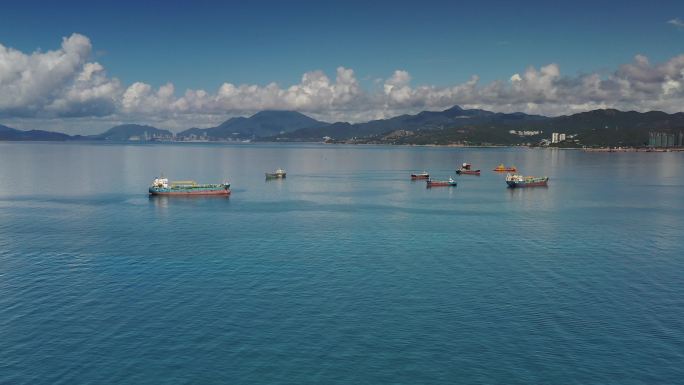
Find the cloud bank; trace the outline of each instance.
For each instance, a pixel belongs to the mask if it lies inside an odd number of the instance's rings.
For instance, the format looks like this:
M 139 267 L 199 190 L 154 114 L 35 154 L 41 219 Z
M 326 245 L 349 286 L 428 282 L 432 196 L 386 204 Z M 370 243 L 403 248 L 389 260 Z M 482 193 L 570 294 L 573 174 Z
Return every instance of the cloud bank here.
M 505 112 L 519 111 L 547 115 L 558 115 L 608 107 L 620 109 L 680 111 L 684 105 L 684 55 L 676 56 L 662 63 L 652 63 L 643 55 L 636 55 L 632 62 L 620 66 L 609 74 L 590 73 L 571 76 L 563 75 L 559 65 L 554 63 L 513 73 L 508 78 L 483 84 L 475 74 L 466 82 L 449 86 L 413 85 L 409 72 L 398 69 L 369 90 L 361 87 L 353 69 L 338 67 L 333 79 L 320 70 L 304 73 L 298 83 L 287 87 L 274 83 L 263 86 L 225 82 L 215 90 L 189 89 L 179 93 L 171 82 L 157 88 L 143 82 L 124 85 L 118 79 L 109 76 L 102 65 L 91 60 L 93 47 L 89 39 L 77 33 L 62 39 L 61 47 L 53 51 L 25 53 L 0 44 L 0 119 L 31 121 L 134 121 L 142 123 L 166 122 L 169 128 L 211 125 L 230 116 L 247 114 L 266 109 L 296 110 L 327 121 L 361 121 L 423 110 L 438 110 L 456 105 Z

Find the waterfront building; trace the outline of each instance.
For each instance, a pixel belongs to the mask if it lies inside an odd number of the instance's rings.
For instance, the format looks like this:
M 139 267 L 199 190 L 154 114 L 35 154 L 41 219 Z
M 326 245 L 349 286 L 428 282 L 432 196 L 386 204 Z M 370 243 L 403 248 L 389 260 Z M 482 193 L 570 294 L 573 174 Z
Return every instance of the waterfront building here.
M 654 131 L 649 132 L 648 145 L 650 147 L 661 148 L 665 148 L 680 147 L 684 146 L 684 131 L 670 132 Z

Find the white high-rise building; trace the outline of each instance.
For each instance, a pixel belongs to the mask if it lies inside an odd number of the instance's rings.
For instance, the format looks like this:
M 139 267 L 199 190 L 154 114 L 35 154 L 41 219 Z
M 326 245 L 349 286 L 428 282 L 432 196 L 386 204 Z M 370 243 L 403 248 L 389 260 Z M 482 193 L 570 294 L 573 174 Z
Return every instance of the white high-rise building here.
M 554 132 L 555 133 L 552 133 L 551 143 L 558 143 L 566 140 L 566 134 L 562 133 L 558 133 Z

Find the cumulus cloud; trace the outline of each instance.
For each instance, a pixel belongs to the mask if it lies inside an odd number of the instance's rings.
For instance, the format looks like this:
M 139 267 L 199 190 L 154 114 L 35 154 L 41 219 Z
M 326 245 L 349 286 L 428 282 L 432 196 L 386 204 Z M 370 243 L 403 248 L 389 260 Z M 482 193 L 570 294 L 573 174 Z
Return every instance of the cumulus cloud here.
M 397 105 L 405 105 L 410 106 L 412 95 L 412 90 L 410 86 L 411 77 L 407 71 L 403 70 L 396 70 L 390 78 L 385 81 L 383 89 L 385 94 L 389 100 L 388 103 L 393 103 Z
M 176 129 L 192 126 L 208 126 L 235 115 L 244 115 L 267 109 L 296 110 L 327 121 L 360 121 L 426 110 L 445 109 L 457 104 L 469 108 L 479 108 L 503 112 L 519 111 L 549 115 L 567 114 L 591 109 L 612 107 L 622 109 L 680 111 L 684 103 L 684 55 L 676 56 L 662 63 L 652 63 L 644 55 L 636 55 L 632 61 L 622 65 L 609 74 L 592 73 L 569 76 L 563 74 L 560 65 L 553 63 L 514 72 L 504 80 L 497 80 L 484 84 L 476 74 L 463 83 L 448 86 L 413 85 L 410 73 L 402 69 L 396 70 L 367 90 L 361 86 L 353 69 L 338 67 L 334 79 L 322 71 L 313 71 L 303 74 L 299 82 L 288 86 L 271 83 L 263 86 L 225 82 L 214 90 L 190 89 L 179 92 L 171 82 L 156 88 L 142 81 L 125 86 L 119 80 L 108 76 L 103 66 L 91 60 L 92 48 L 90 40 L 82 35 L 74 34 L 62 40 L 60 49 L 45 52 L 37 51 L 29 54 L 0 45 L 0 116 L 3 120 L 24 118 L 45 121 L 68 117 L 75 121 L 93 120 L 97 121 L 154 123 Z
M 653 64 L 643 55 L 636 55 L 632 62 L 623 65 L 607 76 L 594 73 L 572 76 L 563 76 L 559 65 L 554 63 L 537 68 L 529 67 L 525 71 L 511 75 L 507 81 L 494 81 L 488 84 L 481 84 L 478 77 L 474 76 L 468 81 L 457 85 L 444 87 L 430 86 L 410 87 L 410 75 L 404 71 L 397 71 L 384 82 L 384 108 L 399 112 L 402 108 L 433 109 L 445 108 L 455 104 L 473 108 L 482 108 L 495 111 L 510 112 L 519 111 L 552 115 L 566 114 L 598 108 L 614 107 L 622 109 L 680 111 L 684 103 L 684 55 L 676 56 L 663 63 Z
M 114 112 L 116 99 L 120 90 L 119 80 L 107 78 L 103 66 L 95 62 L 88 62 L 92 47 L 89 38 L 79 34 L 75 34 L 63 39 L 60 49 L 44 52 L 37 51 L 31 54 L 27 54 L 0 44 L 0 114 L 12 116 L 95 116 L 108 115 Z
M 271 109 L 289 109 L 307 112 L 343 111 L 358 103 L 365 97 L 352 70 L 339 66 L 335 81 L 330 80 L 326 74 L 321 71 L 306 72 L 299 83 L 283 89 L 274 82 L 265 86 L 249 85 L 237 85 L 230 83 L 223 83 L 214 93 L 203 90 L 186 90 L 182 96 L 176 98 L 173 85 L 169 83 L 155 91 L 151 85 L 139 82 L 132 84 L 123 92 L 121 100 L 121 112 L 128 114 L 161 113 L 182 114 L 201 114 L 220 115 Z

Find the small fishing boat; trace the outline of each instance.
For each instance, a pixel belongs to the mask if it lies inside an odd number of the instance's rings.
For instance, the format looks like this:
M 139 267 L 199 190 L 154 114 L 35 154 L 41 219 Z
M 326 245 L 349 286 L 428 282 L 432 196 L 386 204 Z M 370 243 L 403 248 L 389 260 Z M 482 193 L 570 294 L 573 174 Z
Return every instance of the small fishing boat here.
M 267 179 L 271 179 L 284 178 L 286 177 L 286 173 L 285 170 L 279 168 L 274 171 L 275 172 L 269 173 L 265 173 Z
M 450 177 L 448 180 L 438 180 L 428 179 L 426 183 L 426 187 L 428 188 L 435 187 L 456 187 L 457 183 L 454 179 Z
M 430 177 L 429 173 L 425 171 L 424 171 L 420 173 L 415 173 L 411 174 L 411 178 L 412 180 L 425 179 L 429 179 Z
M 191 195 L 230 195 L 231 192 L 229 183 L 211 184 L 199 184 L 194 181 L 175 181 L 171 182 L 166 178 L 162 176 L 162 177 L 155 178 L 148 190 L 150 195 L 186 196 Z
M 507 167 L 502 163 L 492 170 L 494 171 L 497 172 L 517 172 L 517 168 L 515 166 L 511 166 Z
M 511 188 L 534 187 L 546 187 L 549 179 L 548 177 L 544 177 L 524 176 L 516 174 L 507 174 L 506 179 L 507 186 Z
M 463 163 L 460 169 L 456 170 L 456 174 L 461 175 L 480 175 L 480 170 L 472 170 L 471 168 L 471 164 L 467 163 Z

